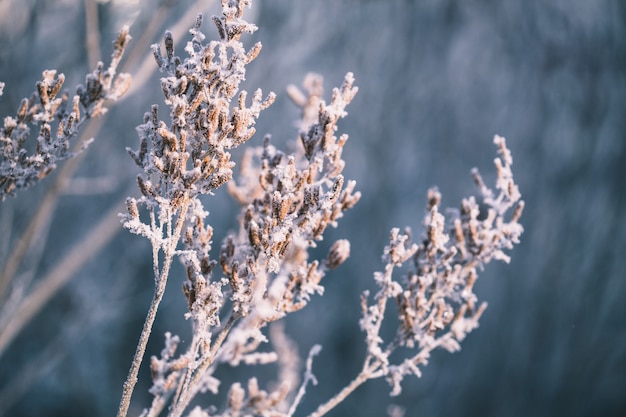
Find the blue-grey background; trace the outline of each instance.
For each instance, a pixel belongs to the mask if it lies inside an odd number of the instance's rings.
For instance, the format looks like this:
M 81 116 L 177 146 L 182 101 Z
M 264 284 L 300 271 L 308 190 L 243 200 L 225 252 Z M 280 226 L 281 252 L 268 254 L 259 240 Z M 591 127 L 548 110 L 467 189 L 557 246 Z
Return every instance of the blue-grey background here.
M 363 336 L 358 327 L 360 291 L 372 287 L 372 273 L 382 267 L 380 257 L 391 227 L 409 226 L 420 232 L 425 194 L 430 185 L 439 185 L 444 205 L 453 206 L 474 191 L 468 171 L 476 165 L 488 180 L 493 179 L 494 134 L 505 136 L 514 158 L 514 172 L 526 202 L 523 242 L 513 251 L 511 265 L 487 265 L 475 290 L 489 305 L 478 329 L 463 342 L 461 353 L 435 352 L 421 379 L 407 378 L 402 395 L 390 400 L 385 381 L 369 382 L 329 415 L 384 416 L 390 402 L 406 407 L 406 416 L 626 416 L 626 52 L 626 3 L 619 0 L 514 0 L 499 2 L 472 0 L 318 0 L 314 1 L 258 0 L 247 17 L 261 28 L 245 42 L 263 42 L 260 58 L 250 65 L 245 88 L 277 92 L 279 100 L 260 117 L 255 145 L 269 132 L 277 144 L 293 138 L 298 111 L 283 94 L 286 84 L 299 84 L 308 71 L 323 73 L 328 92 L 351 70 L 360 89 L 339 129 L 351 136 L 345 150 L 346 177 L 356 179 L 364 198 L 329 235 L 324 245 L 344 236 L 352 241 L 352 258 L 326 279 L 326 294 L 286 321 L 303 357 L 313 344 L 320 343 L 324 349 L 313 365 L 320 385 L 310 388 L 298 416 L 334 394 L 357 374 L 364 354 Z M 146 241 L 121 230 L 113 241 L 87 265 L 24 330 L 0 360 L 0 393 L 16 387 L 31 364 L 37 364 L 35 377 L 12 397 L 7 416 L 112 416 L 116 411 L 121 389 L 151 295 L 151 251 Z M 0 101 L 0 116 L 14 114 L 21 97 L 29 95 L 44 69 L 55 68 L 66 74 L 68 88 L 81 82 L 88 70 L 84 0 L 0 0 L 0 80 L 8 84 Z M 39 277 L 46 273 L 114 202 L 123 198 L 138 171 L 123 148 L 137 144 L 134 128 L 153 102 L 162 104 L 157 73 L 153 73 L 142 88 L 112 108 L 76 176 L 98 180 L 104 185 L 92 194 L 62 195 L 39 259 L 26 261 Z M 159 25 L 154 42 L 194 4 L 190 1 L 114 0 L 98 3 L 100 45 L 106 62 L 112 40 L 123 23 L 133 21 L 134 43 L 151 25 Z M 0 263 L 26 225 L 51 180 L 0 204 Z M 163 333 L 168 330 L 189 338 L 180 288 L 183 274 L 178 268 L 171 279 L 147 355 L 159 354 Z M 224 191 L 206 201 L 218 248 L 220 237 L 236 224 Z M 149 374 L 143 371 L 133 402 L 133 416 L 149 403 Z M 210 38 L 217 35 L 208 18 L 202 27 Z M 226 370 L 222 374 L 226 382 L 245 373 Z M 156 14 L 157 6 L 167 8 L 162 24 Z M 211 13 L 215 13 L 216 1 L 204 1 Z M 151 58 L 145 50 L 137 62 Z M 136 63 L 123 70 L 137 71 Z

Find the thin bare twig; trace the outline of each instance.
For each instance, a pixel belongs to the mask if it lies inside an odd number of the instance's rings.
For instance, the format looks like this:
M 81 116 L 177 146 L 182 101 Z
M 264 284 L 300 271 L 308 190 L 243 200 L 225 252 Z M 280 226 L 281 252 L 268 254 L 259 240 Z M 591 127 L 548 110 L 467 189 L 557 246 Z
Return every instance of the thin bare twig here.
M 359 375 L 346 386 L 337 394 L 327 402 L 320 405 L 314 412 L 309 415 L 309 417 L 320 417 L 324 415 L 334 408 L 346 398 L 360 386 L 369 379 L 369 372 L 363 370 Z

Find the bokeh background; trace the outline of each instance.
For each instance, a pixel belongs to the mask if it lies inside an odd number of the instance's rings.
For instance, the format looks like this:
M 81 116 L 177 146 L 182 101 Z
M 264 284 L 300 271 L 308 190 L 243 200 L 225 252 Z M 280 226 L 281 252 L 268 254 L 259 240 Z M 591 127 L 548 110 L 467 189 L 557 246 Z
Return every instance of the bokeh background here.
M 405 407 L 406 416 L 626 416 L 626 84 L 626 3 L 619 0 L 511 0 L 506 2 L 437 0 L 257 0 L 247 16 L 261 28 L 245 42 L 263 42 L 261 56 L 249 66 L 245 88 L 277 92 L 277 103 L 261 115 L 252 144 L 258 145 L 266 132 L 279 144 L 295 138 L 298 112 L 284 94 L 286 84 L 299 84 L 309 70 L 323 74 L 328 93 L 351 70 L 360 89 L 339 129 L 351 136 L 346 149 L 346 177 L 356 179 L 363 198 L 326 240 L 351 239 L 352 259 L 326 278 L 326 293 L 285 323 L 303 357 L 316 342 L 324 347 L 313 366 L 320 385 L 310 388 L 298 415 L 305 415 L 357 375 L 365 349 L 358 325 L 360 292 L 373 286 L 372 273 L 382 268 L 380 257 L 390 229 L 407 225 L 420 232 L 426 190 L 438 184 L 445 205 L 454 206 L 474 191 L 468 171 L 476 165 L 487 180 L 493 180 L 494 134 L 505 136 L 514 158 L 514 173 L 526 202 L 523 242 L 513 251 L 511 264 L 490 264 L 481 275 L 476 293 L 490 304 L 477 330 L 464 341 L 461 353 L 436 352 L 420 378 L 406 378 L 402 395 L 390 400 L 385 381 L 370 381 L 329 415 L 334 416 L 384 416 L 390 402 Z M 134 47 L 121 70 L 133 73 L 137 88 L 123 101 L 113 104 L 66 190 L 57 197 L 55 211 L 16 275 L 26 292 L 55 266 L 110 208 L 132 192 L 137 169 L 123 149 L 138 144 L 134 129 L 152 103 L 162 103 L 158 78 L 146 45 L 159 41 L 165 28 L 189 28 L 197 9 L 215 15 L 218 1 L 162 0 L 0 0 L 0 81 L 7 83 L 0 104 L 1 116 L 14 114 L 20 99 L 31 94 L 44 69 L 55 68 L 66 74 L 68 89 L 83 81 L 91 62 L 109 57 L 114 36 L 123 24 L 130 23 Z M 146 241 L 116 227 L 114 238 L 95 254 L 30 322 L 0 357 L 0 412 L 7 416 L 111 416 L 116 412 L 121 389 L 152 292 L 151 251 Z M 4 263 L 53 182 L 54 176 L 0 205 L 0 262 Z M 147 355 L 160 353 L 165 330 L 189 337 L 184 298 L 180 294 L 182 271 L 177 269 L 171 278 Z M 206 200 L 218 247 L 220 238 L 236 225 L 231 203 L 224 192 Z M 148 372 L 143 369 L 130 414 L 135 416 L 150 401 Z M 270 369 L 224 370 L 225 382 L 249 372 L 272 376 Z M 202 29 L 212 38 L 217 34 L 207 18 Z M 181 53 L 186 36 L 176 36 Z

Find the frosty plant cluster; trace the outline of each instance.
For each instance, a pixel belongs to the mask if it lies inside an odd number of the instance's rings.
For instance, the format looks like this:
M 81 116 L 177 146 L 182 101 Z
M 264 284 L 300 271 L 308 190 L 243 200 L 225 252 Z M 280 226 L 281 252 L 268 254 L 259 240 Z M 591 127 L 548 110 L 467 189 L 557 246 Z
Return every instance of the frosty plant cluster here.
M 116 71 L 125 49 L 130 39 L 129 30 L 126 26 L 120 33 L 114 44 L 114 50 L 109 67 L 105 69 L 101 61 L 95 70 L 86 76 L 85 85 L 78 86 L 74 95 L 70 97 L 67 92 L 62 91 L 65 79 L 64 74 L 57 74 L 57 70 L 47 70 L 43 72 L 41 81 L 36 84 L 37 89 L 30 97 L 22 100 L 15 116 L 5 116 L 3 128 L 0 132 L 0 197 L 3 201 L 8 196 L 14 196 L 16 191 L 32 186 L 51 173 L 57 167 L 57 162 L 73 157 L 70 141 L 76 138 L 85 120 L 103 115 L 107 110 L 104 106 L 105 100 L 116 100 L 124 94 L 130 85 L 130 76 L 126 74 L 117 74 Z M 31 137 L 31 124 L 38 128 L 35 151 L 29 153 L 27 140 Z M 78 151 L 84 150 L 90 142 L 81 143 Z M 5 85 L 0 82 L 0 96 Z M 56 123 L 56 130 L 52 129 Z
M 360 200 L 355 181 L 343 177 L 344 162 L 342 155 L 349 136 L 338 133 L 338 123 L 357 92 L 351 72 L 325 102 L 320 75 L 307 75 L 302 90 L 290 85 L 287 93 L 303 113 L 296 138 L 286 151 L 274 146 L 268 134 L 257 148 L 246 144 L 256 134 L 254 125 L 261 112 L 273 103 L 276 95 L 258 90 L 251 94 L 240 89 L 248 64 L 260 54 L 260 42 L 246 50 L 239 38 L 258 29 L 242 17 L 250 0 L 222 0 L 222 16 L 212 17 L 219 39 L 206 42 L 199 15 L 181 57 L 175 52 L 173 34 L 165 32 L 164 46 L 153 45 L 153 55 L 162 74 L 161 85 L 167 111 L 153 104 L 138 127 L 139 146 L 127 152 L 141 171 L 137 178 L 138 196 L 126 198 L 126 212 L 120 215 L 126 229 L 149 240 L 152 246 L 154 293 L 123 391 L 117 416 L 126 416 L 155 318 L 175 259 L 183 263 L 186 273 L 181 284 L 193 337 L 181 352 L 179 337 L 167 332 L 162 352 L 150 358 L 153 400 L 141 416 L 159 416 L 166 409 L 169 416 L 294 416 L 309 384 L 316 384 L 314 357 L 321 347 L 311 349 L 303 371 L 292 340 L 285 334 L 279 320 L 305 306 L 324 291 L 323 278 L 327 272 L 340 266 L 350 255 L 350 240 L 338 239 L 325 256 L 315 257 L 311 251 L 329 226 L 336 227 L 342 216 Z M 423 230 L 415 239 L 409 229 L 393 229 L 383 253 L 384 270 L 374 273 L 376 292 L 362 294 L 361 326 L 367 348 L 361 370 L 350 383 L 310 415 L 323 416 L 369 379 L 386 378 L 393 396 L 400 394 L 404 376 L 419 375 L 432 350 L 440 347 L 452 352 L 460 349 L 460 343 L 476 326 L 486 307 L 472 291 L 480 270 L 493 259 L 509 262 L 507 252 L 518 242 L 523 230 L 519 222 L 524 205 L 511 171 L 512 159 L 503 137 L 495 136 L 499 157 L 495 159 L 497 178 L 494 190 L 486 186 L 477 170 L 471 172 L 479 194 L 463 200 L 458 210 L 440 210 L 441 194 L 434 188 L 428 191 Z M 34 97 L 23 102 L 16 118 L 6 117 L 2 140 L 1 183 L 4 197 L 43 178 L 57 160 L 70 156 L 66 146 L 81 119 L 81 108 L 88 118 L 101 112 L 100 100 L 120 96 L 124 82 L 111 83 L 129 33 L 125 29 L 119 39 L 110 69 L 104 72 L 101 67 L 88 77 L 87 88 L 79 91 L 66 111 L 65 98 L 57 99 L 63 78 L 47 71 Z M 240 206 L 237 228 L 222 239 L 217 252 L 202 196 L 209 196 L 223 186 Z M 224 388 L 216 375 L 219 367 L 278 363 L 280 384 L 262 387 L 256 377 Z M 21 148 L 30 123 L 41 126 L 35 155 L 30 156 Z M 202 393 L 226 393 L 226 403 L 191 406 L 192 400 Z M 396 326 L 395 336 L 385 341 L 380 332 L 384 321 Z M 231 151 L 246 146 L 236 173 Z M 51 139 L 50 123 L 55 115 L 60 120 L 56 139 Z

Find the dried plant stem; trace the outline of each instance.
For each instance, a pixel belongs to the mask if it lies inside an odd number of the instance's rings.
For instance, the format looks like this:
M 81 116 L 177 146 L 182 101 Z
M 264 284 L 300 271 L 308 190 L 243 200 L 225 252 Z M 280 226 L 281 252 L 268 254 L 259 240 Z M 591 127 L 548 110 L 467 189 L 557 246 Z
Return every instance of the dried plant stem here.
M 194 372 L 194 374 L 189 383 L 184 386 L 178 399 L 174 402 L 170 416 L 173 417 L 180 417 L 190 402 L 196 394 L 200 386 L 200 382 L 205 372 L 214 361 L 216 355 L 235 323 L 240 317 L 238 314 L 233 314 L 215 339 L 207 357 Z
M 127 415 L 133 391 L 138 379 L 138 374 L 159 306 L 164 294 L 170 269 L 181 234 L 190 200 L 187 192 L 183 201 L 176 223 L 174 230 L 171 229 L 171 221 L 168 222 L 167 239 L 168 244 L 164 249 L 164 255 L 163 266 L 160 272 L 155 277 L 155 290 L 143 327 L 137 346 L 135 354 L 126 380 L 123 386 L 123 391 L 117 416 L 124 417 Z M 155 265 L 158 269 L 158 251 L 155 251 Z M 153 241 L 153 250 L 155 245 Z
M 13 314 L 12 318 L 3 329 L 0 329 L 0 355 L 19 332 L 41 309 L 56 292 L 66 284 L 82 266 L 105 246 L 121 228 L 118 227 L 118 214 L 121 205 L 117 204 L 104 215 L 102 219 L 84 238 L 68 251 L 67 255 L 61 260 L 51 272 L 41 279 L 33 291 L 23 299 Z
M 0 275 L 0 300 L 4 299 L 11 283 L 24 257 L 31 247 L 35 236 L 40 236 L 40 232 L 44 230 L 49 223 L 56 206 L 58 195 L 58 188 L 53 185 L 39 205 L 36 213 L 26 230 L 21 235 L 15 247 L 7 259 Z
M 165 281 L 161 279 L 155 290 L 151 304 L 145 320 L 138 344 L 136 350 L 127 379 L 123 386 L 123 392 L 117 416 L 122 417 L 127 415 L 133 391 L 137 381 L 137 377 L 139 370 L 146 348 L 159 305 L 163 297 L 165 286 Z
M 365 360 L 363 368 L 357 377 L 353 380 L 331 399 L 325 403 L 320 405 L 315 412 L 309 415 L 309 417 L 321 417 L 337 406 L 338 404 L 342 402 L 361 385 L 368 380 L 383 376 L 376 373 L 379 369 L 381 365 L 381 361 L 369 354 L 368 354 Z M 382 324 L 382 321 L 385 315 L 386 305 L 386 299 L 380 298 L 378 301 L 378 307 L 380 314 L 378 320 L 373 324 L 377 334 Z M 389 275 L 394 270 L 392 265 L 387 271 Z M 370 363 L 373 359 L 374 363 Z
M 306 363 L 306 369 L 304 377 L 299 389 L 287 413 L 287 417 L 292 417 L 303 398 L 306 393 L 306 387 L 310 381 L 313 385 L 317 385 L 317 381 L 315 377 L 312 372 L 312 365 L 314 356 L 318 355 L 321 350 L 321 345 L 315 345 L 310 349 Z
M 29 226 L 21 236 L 17 244 L 7 260 L 0 276 L 0 301 L 5 297 L 7 289 L 24 258 L 32 246 L 34 237 L 40 237 L 42 232 L 50 222 L 57 205 L 58 199 L 64 188 L 66 183 L 78 167 L 86 152 L 80 152 L 74 158 L 70 159 L 59 169 L 58 174 L 53 183 L 48 190 L 41 203 L 38 205 L 37 210 Z M 86 139 L 95 136 L 100 129 L 104 121 L 104 117 L 96 119 L 89 119 L 81 139 L 76 144 L 74 148 L 76 150 L 80 149 Z
M 320 417 L 324 415 L 334 408 L 343 401 L 362 384 L 371 378 L 372 370 L 365 367 L 354 380 L 353 380 L 331 399 L 325 403 L 320 405 L 315 412 L 311 413 L 308 417 Z
M 38 206 L 35 214 L 27 229 L 24 231 L 14 249 L 8 257 L 0 274 L 0 301 L 5 297 L 7 289 L 26 254 L 31 249 L 33 238 L 41 236 L 41 232 L 49 223 L 55 210 L 58 199 L 65 186 L 79 165 L 81 160 L 85 156 L 85 152 L 77 152 L 75 157 L 67 160 L 59 170 L 57 175 L 42 201 Z M 141 42 L 135 44 L 130 51 L 124 67 L 132 67 L 137 60 L 137 56 L 147 49 L 147 45 L 152 41 L 151 37 L 159 30 L 160 24 L 164 19 L 169 6 L 160 6 L 158 14 L 140 40 Z M 129 97 L 141 88 L 156 69 L 151 55 L 134 74 L 133 81 L 129 90 L 123 97 Z M 75 152 L 82 147 L 85 139 L 97 136 L 107 115 L 92 119 L 87 119 L 84 133 L 74 147 Z M 192 21 L 201 9 L 202 2 L 198 1 L 187 13 L 178 20 L 173 31 L 177 35 L 185 32 L 189 21 Z M 85 4 L 90 7 L 94 5 L 92 0 L 85 0 Z
M 86 33 L 86 47 L 88 58 L 89 68 L 95 68 L 101 59 L 99 28 L 98 6 L 96 0 L 85 0 L 84 3 L 85 11 Z

